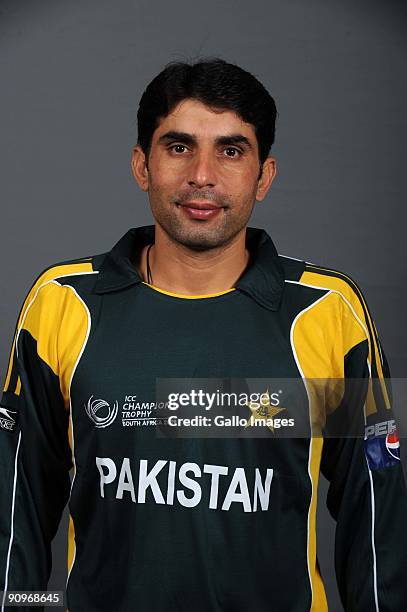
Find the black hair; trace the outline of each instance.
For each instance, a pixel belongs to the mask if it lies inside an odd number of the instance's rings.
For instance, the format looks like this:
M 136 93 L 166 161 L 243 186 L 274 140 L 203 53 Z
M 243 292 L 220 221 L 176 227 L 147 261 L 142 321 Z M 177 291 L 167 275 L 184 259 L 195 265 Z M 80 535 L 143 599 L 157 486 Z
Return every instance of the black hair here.
M 138 129 L 138 143 L 148 159 L 153 133 L 159 124 L 159 120 L 165 117 L 184 99 L 196 99 L 211 108 L 235 112 L 244 122 L 253 124 L 258 144 L 260 162 L 261 166 L 269 154 L 275 135 L 275 123 L 277 112 L 274 99 L 256 77 L 238 66 L 219 58 L 208 58 L 192 63 L 179 61 L 171 62 L 149 83 L 141 98 L 137 115 Z

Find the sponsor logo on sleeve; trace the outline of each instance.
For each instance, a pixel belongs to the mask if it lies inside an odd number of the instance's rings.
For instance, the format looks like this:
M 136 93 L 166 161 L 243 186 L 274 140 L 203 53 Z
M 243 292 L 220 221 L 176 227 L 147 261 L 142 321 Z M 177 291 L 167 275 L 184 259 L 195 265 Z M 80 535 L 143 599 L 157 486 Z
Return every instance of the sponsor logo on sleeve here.
M 386 439 L 386 447 L 389 454 L 395 459 L 399 461 L 400 461 L 400 444 L 397 432 L 393 432 L 395 433 L 387 434 Z
M 370 470 L 374 470 L 393 466 L 399 464 L 400 460 L 400 444 L 396 426 L 395 419 L 386 421 L 367 426 L 365 430 L 365 437 L 364 441 L 366 457 Z
M 0 429 L 8 431 L 14 431 L 16 426 L 17 416 L 17 412 L 3 406 L 0 406 Z

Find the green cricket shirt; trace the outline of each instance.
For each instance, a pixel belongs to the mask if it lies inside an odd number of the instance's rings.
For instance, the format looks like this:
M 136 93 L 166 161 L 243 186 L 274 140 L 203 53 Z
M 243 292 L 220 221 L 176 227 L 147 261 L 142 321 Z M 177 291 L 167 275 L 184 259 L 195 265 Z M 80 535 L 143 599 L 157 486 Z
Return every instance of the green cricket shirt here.
M 154 241 L 154 225 L 130 229 L 108 253 L 55 264 L 42 272 L 29 290 L 18 317 L 0 408 L 1 511 L 0 516 L 0 590 L 45 590 L 51 569 L 51 544 L 67 502 L 69 511 L 67 606 L 71 612 L 309 612 L 325 612 L 328 608 L 316 551 L 317 480 L 321 471 L 329 479 L 328 508 L 336 522 L 335 558 L 338 586 L 346 612 L 401 612 L 407 606 L 407 530 L 407 494 L 401 468 L 387 364 L 370 311 L 356 282 L 341 272 L 279 255 L 268 233 L 262 229 L 247 227 L 246 241 L 252 260 L 233 288 L 215 294 L 184 297 L 145 283 L 134 266 L 142 247 Z M 299 404 L 282 403 L 281 408 L 256 414 L 287 419 L 288 428 L 266 427 L 262 436 L 174 437 L 157 435 L 157 424 L 164 414 L 156 398 L 156 379 L 292 379 L 304 390 Z M 313 422 L 323 427 L 336 415 L 354 418 L 366 428 L 364 437 L 324 437 L 310 435 Z M 331 389 L 329 382 L 353 378 L 367 381 L 362 396 Z M 308 435 L 290 435 L 289 419 L 307 423 Z M 257 413 L 247 405 L 241 405 L 237 419 Z M 307 381 L 327 381 L 317 394 Z

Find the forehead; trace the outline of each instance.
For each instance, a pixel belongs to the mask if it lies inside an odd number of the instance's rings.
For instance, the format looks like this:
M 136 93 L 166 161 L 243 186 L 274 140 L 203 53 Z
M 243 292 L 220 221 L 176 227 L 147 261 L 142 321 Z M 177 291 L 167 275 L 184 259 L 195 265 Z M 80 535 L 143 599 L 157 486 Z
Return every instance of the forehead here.
M 255 130 L 253 125 L 245 122 L 236 114 L 232 111 L 227 110 L 213 109 L 198 101 L 193 99 L 185 99 L 179 103 L 166 117 L 161 119 L 159 124 L 154 133 L 154 140 L 167 131 L 171 130 L 193 134 L 199 139 L 213 139 L 220 136 L 239 133 L 245 136 L 254 143 L 256 142 Z

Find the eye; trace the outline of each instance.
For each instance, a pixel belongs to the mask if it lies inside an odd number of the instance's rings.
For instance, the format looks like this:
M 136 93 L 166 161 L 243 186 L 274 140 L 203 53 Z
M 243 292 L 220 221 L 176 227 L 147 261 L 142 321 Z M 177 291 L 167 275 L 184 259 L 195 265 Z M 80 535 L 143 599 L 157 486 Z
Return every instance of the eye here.
M 172 151 L 179 154 L 179 153 L 183 153 L 186 149 L 186 146 L 183 144 L 173 144 L 168 147 L 170 151 Z
M 239 157 L 241 155 L 241 151 L 238 149 L 234 147 L 227 147 L 224 151 L 228 157 L 235 158 Z

